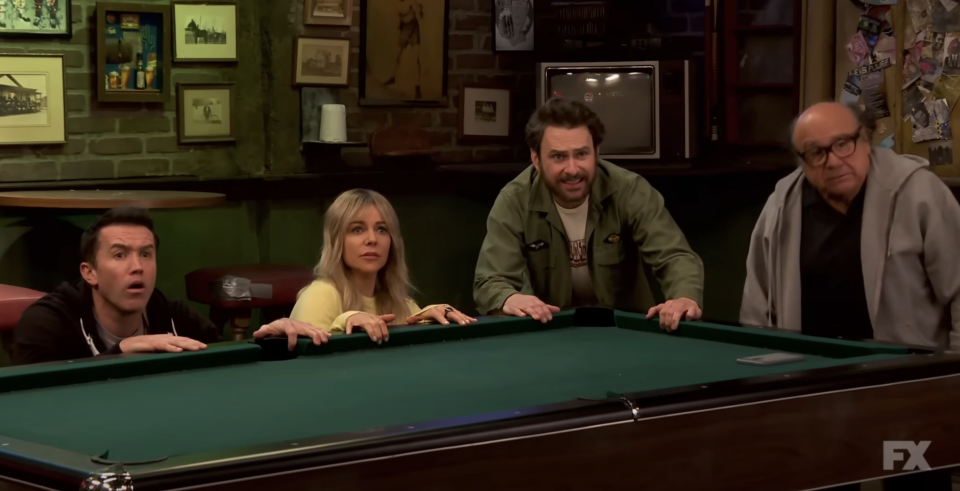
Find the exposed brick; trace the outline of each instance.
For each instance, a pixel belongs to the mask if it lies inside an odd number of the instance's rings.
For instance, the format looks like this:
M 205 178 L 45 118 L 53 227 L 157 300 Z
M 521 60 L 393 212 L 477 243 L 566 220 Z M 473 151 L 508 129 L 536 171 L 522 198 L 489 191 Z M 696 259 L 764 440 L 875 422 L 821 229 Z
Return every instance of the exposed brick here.
M 420 111 L 418 112 L 394 112 L 392 115 L 392 125 L 397 126 L 428 127 L 432 126 L 432 113 L 425 111 Z
M 115 177 L 114 170 L 114 162 L 110 160 L 85 160 L 81 161 L 72 161 L 62 162 L 60 166 L 60 180 L 66 180 L 93 179 L 111 179 Z
M 359 69 L 360 62 L 360 58 L 359 53 L 355 53 L 351 52 L 349 56 L 349 68 L 353 70 Z
M 123 160 L 118 163 L 117 170 L 117 178 L 169 175 L 171 168 L 171 161 L 167 159 L 142 159 L 138 160 Z
M 40 181 L 48 181 L 57 179 L 57 167 L 56 162 L 50 161 L 32 161 L 30 162 L 16 162 L 0 164 L 0 182 L 17 182 Z
M 440 120 L 440 127 L 458 127 L 459 121 L 460 113 L 438 113 Z
M 473 161 L 473 153 L 471 149 L 460 149 L 448 150 L 444 151 L 438 156 L 438 160 L 443 163 L 467 163 Z
M 448 146 L 453 144 L 454 136 L 455 133 L 449 130 L 445 131 L 433 130 L 428 133 L 430 133 L 431 145 L 435 147 Z
M 95 37 L 96 29 L 83 28 L 74 30 L 70 43 L 72 44 L 76 44 L 92 46 L 96 46 L 96 41 Z
M 177 84 L 184 83 L 198 83 L 202 84 L 207 83 L 214 83 L 221 82 L 221 75 L 214 73 L 201 73 L 188 71 L 184 71 L 182 70 L 175 70 L 171 77 L 174 90 L 176 90 Z
M 514 87 L 517 79 L 514 75 L 477 75 L 477 83 L 482 84 L 490 84 L 499 85 L 507 87 Z
M 126 103 L 104 102 L 97 101 L 95 94 L 91 99 L 91 114 L 100 117 L 120 117 L 127 116 L 131 113 L 135 113 L 143 111 L 145 105 L 141 103 Z
M 456 56 L 456 65 L 457 69 L 493 69 L 496 65 L 496 59 L 494 55 L 490 54 L 461 54 Z
M 347 140 L 351 142 L 367 142 L 367 138 L 365 132 L 358 130 L 347 130 Z
M 75 50 L 47 49 L 29 49 L 28 53 L 49 54 L 62 54 L 64 57 L 64 62 L 67 68 L 83 68 L 85 56 L 83 52 Z
M 65 145 L 39 147 L 38 153 L 53 155 L 77 155 L 83 153 L 86 149 L 86 141 L 82 138 L 70 138 Z
M 466 50 L 473 49 L 474 45 L 474 36 L 467 34 L 454 34 L 449 36 L 448 47 L 451 50 Z
M 175 159 L 172 163 L 171 175 L 195 175 L 197 171 L 198 161 L 193 159 Z
M 497 55 L 497 65 L 500 70 L 512 70 L 533 71 L 535 67 L 535 59 L 533 55 L 528 53 L 505 53 Z
M 360 42 L 360 32 L 356 31 L 341 31 L 339 37 L 349 39 L 352 46 L 359 46 Z
M 155 137 L 146 139 L 146 153 L 176 153 L 180 151 L 179 149 L 178 142 L 176 137 Z
M 126 138 L 107 138 L 89 142 L 89 153 L 96 155 L 113 155 L 136 154 L 143 152 L 143 142 L 138 138 Z
M 85 110 L 86 106 L 86 100 L 84 95 L 78 94 L 67 94 L 66 104 L 68 112 L 81 112 Z
M 485 30 L 490 31 L 492 20 L 489 15 L 469 15 L 462 18 L 456 19 L 455 26 L 455 30 Z
M 26 52 L 27 51 L 23 48 L 15 48 L 3 46 L 3 51 L 5 54 L 22 53 Z
M 491 50 L 492 48 L 492 36 L 485 36 L 482 45 L 482 49 L 485 50 Z
M 475 153 L 474 157 L 474 161 L 479 162 L 509 163 L 515 161 L 515 150 L 512 148 L 478 148 Z
M 359 99 L 359 93 L 351 90 L 341 90 L 339 93 L 339 103 L 344 105 L 348 108 L 353 108 L 358 107 Z
M 120 133 L 140 133 L 163 132 L 167 132 L 171 131 L 171 123 L 169 118 L 126 118 L 120 120 Z
M 116 119 L 110 118 L 86 117 L 67 118 L 67 129 L 70 134 L 112 133 L 116 131 Z
M 385 126 L 389 123 L 389 113 L 384 111 L 365 110 L 359 113 L 347 114 L 346 119 L 348 128 L 361 128 L 370 129 Z
M 476 76 L 472 74 L 453 74 L 448 76 L 448 83 L 450 88 L 458 88 L 463 83 L 472 83 L 476 82 Z
M 450 10 L 458 10 L 475 11 L 475 0 L 450 0 Z M 487 0 L 480 0 L 482 3 Z
M 678 13 L 703 13 L 705 9 L 703 0 L 671 0 L 669 8 L 671 12 Z M 765 1 L 764 7 L 767 6 Z
M 71 12 L 71 19 L 73 24 L 80 24 L 85 23 L 86 19 L 83 16 L 82 6 L 76 5 L 72 5 Z
M 91 90 L 94 86 L 94 81 L 95 73 L 87 73 L 81 72 L 77 73 L 69 72 L 66 75 L 66 89 L 83 90 Z

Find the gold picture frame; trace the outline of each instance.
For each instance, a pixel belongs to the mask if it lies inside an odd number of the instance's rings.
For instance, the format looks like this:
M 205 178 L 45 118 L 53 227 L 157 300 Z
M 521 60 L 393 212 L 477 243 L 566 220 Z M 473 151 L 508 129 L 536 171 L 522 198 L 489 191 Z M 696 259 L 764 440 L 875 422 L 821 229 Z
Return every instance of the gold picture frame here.
M 295 39 L 292 82 L 294 86 L 323 86 L 346 87 L 349 83 L 349 61 L 351 45 L 348 39 L 307 37 L 299 37 Z
M 354 5 L 354 0 L 304 0 L 304 25 L 332 26 L 351 26 L 353 17 Z

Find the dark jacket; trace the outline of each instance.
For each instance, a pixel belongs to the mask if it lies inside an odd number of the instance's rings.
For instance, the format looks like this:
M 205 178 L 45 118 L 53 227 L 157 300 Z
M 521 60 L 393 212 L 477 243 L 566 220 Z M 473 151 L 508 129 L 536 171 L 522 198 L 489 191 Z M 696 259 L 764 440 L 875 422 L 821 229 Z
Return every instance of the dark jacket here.
M 93 310 L 92 288 L 82 279 L 73 284 L 64 283 L 29 307 L 22 316 L 13 333 L 12 362 L 18 365 L 77 359 L 120 353 L 119 343 L 108 351 L 100 338 Z M 182 302 L 168 300 L 160 291 L 155 289 L 146 306 L 147 324 L 144 331 L 148 334 L 171 334 L 187 337 L 205 343 L 211 343 L 220 341 L 220 330 L 210 320 L 199 315 Z

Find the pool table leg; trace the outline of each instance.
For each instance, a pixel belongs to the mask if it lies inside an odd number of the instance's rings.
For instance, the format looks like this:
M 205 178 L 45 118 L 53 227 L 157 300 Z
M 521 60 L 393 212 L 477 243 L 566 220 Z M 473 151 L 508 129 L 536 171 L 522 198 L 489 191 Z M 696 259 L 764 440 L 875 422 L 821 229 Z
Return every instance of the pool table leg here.
M 232 333 L 232 340 L 241 341 L 247 339 L 247 330 L 250 326 L 251 322 L 251 309 L 239 309 L 230 312 L 230 326 Z

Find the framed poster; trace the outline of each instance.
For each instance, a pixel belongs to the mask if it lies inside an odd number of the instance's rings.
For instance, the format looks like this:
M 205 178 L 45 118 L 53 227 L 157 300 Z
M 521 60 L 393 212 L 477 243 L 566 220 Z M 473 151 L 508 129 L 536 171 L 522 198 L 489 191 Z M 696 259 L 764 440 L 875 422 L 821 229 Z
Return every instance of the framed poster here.
M 360 104 L 367 106 L 447 106 L 448 20 L 448 0 L 362 0 L 361 17 Z
M 0 145 L 47 144 L 66 144 L 65 64 L 63 55 L 19 54 L 0 54 Z
M 349 66 L 350 44 L 348 39 L 338 39 L 303 37 L 299 37 L 295 39 L 292 83 L 296 86 L 336 86 L 347 87 L 349 80 Z
M 170 7 L 166 5 L 111 3 L 98 2 L 96 7 L 97 43 L 96 49 L 97 63 L 97 100 L 101 102 L 127 102 L 160 103 L 165 102 L 170 92 L 171 49 L 170 44 Z
M 520 51 L 534 51 L 534 26 L 535 20 L 533 0 L 493 0 L 492 19 L 494 37 L 493 44 L 493 52 Z
M 304 0 L 304 25 L 311 25 L 336 26 L 351 26 L 352 24 L 354 5 L 354 0 Z
M 71 0 L 31 0 L 28 5 L 27 0 L 0 0 L 0 37 L 43 38 L 72 38 Z
M 173 7 L 174 29 L 174 62 L 234 62 L 238 60 L 237 49 L 238 18 L 237 3 L 174 2 Z
M 461 141 L 506 142 L 510 141 L 511 136 L 512 106 L 512 94 L 510 88 L 493 85 L 461 84 L 460 91 L 460 115 L 458 127 L 458 136 Z
M 237 128 L 237 116 L 235 83 L 183 84 L 178 84 L 178 106 L 177 110 L 178 122 L 178 142 L 182 144 L 220 142 L 232 142 L 236 140 Z

